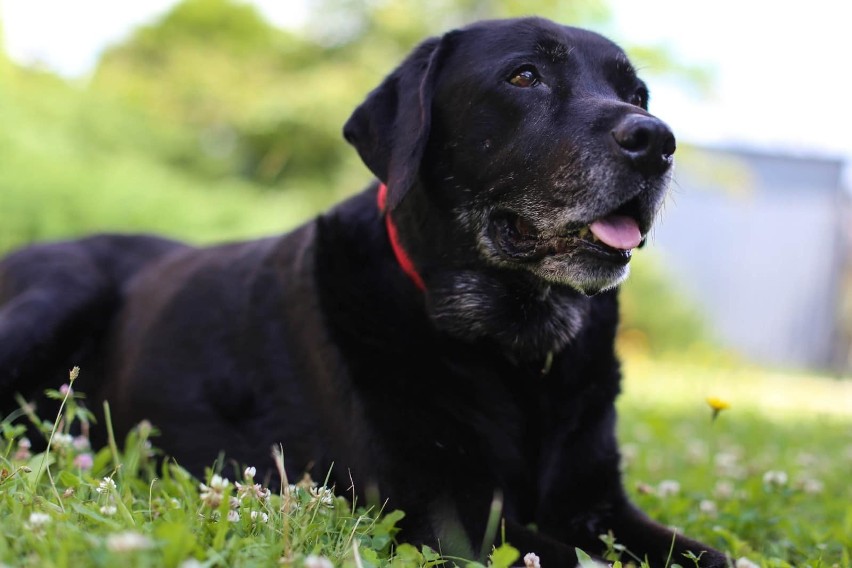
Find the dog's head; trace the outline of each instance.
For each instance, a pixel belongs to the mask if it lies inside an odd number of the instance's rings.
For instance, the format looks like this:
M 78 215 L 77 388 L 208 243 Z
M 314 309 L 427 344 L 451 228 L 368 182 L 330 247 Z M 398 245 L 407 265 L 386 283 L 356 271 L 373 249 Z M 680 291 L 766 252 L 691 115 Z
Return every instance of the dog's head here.
M 414 190 L 435 210 L 454 220 L 447 229 L 456 240 L 471 242 L 477 261 L 491 267 L 521 269 L 548 284 L 565 285 L 588 295 L 616 286 L 626 277 L 632 249 L 641 245 L 663 200 L 675 149 L 675 138 L 664 123 L 647 112 L 648 91 L 621 49 L 610 41 L 594 33 L 535 18 L 483 22 L 425 41 L 356 109 L 343 131 L 372 172 L 389 187 L 389 211 L 401 210 Z M 412 248 L 418 249 L 417 236 L 407 238 Z M 454 255 L 443 250 L 443 258 Z

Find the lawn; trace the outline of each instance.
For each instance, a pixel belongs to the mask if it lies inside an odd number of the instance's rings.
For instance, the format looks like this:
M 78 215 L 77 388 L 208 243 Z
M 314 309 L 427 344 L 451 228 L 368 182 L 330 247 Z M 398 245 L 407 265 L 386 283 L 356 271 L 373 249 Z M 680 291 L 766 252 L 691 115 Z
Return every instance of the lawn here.
M 71 423 L 86 417 L 73 388 L 53 391 L 53 397 L 66 401 L 61 421 L 44 420 L 41 427 L 52 440 L 48 459 L 32 454 L 10 416 L 3 420 L 2 467 L 0 474 L 0 565 L 13 566 L 237 566 L 274 565 L 319 567 L 477 565 L 458 559 L 442 559 L 431 550 L 394 544 L 395 524 L 402 513 L 367 511 L 329 493 L 319 480 L 290 480 L 286 486 L 267 488 L 253 478 L 252 470 L 213 464 L 205 480 L 195 480 L 175 463 L 155 472 L 153 456 L 156 439 L 151 424 L 142 424 L 124 441 L 93 451 L 84 437 L 65 434 Z M 625 367 L 627 378 L 620 407 L 626 483 L 638 504 L 654 517 L 729 552 L 740 566 L 849 567 L 852 550 L 852 486 L 848 483 L 852 462 L 852 383 L 801 375 L 792 375 L 726 366 L 722 370 L 630 357 Z M 490 562 L 494 567 L 518 565 L 519 552 L 506 545 L 496 551 Z M 707 397 L 717 397 L 716 407 L 728 405 L 715 418 Z M 673 564 L 692 566 L 688 559 L 673 559 Z M 629 552 L 622 552 L 622 561 L 630 561 Z M 36 418 L 22 414 L 17 421 Z
M 656 518 L 731 553 L 735 558 L 746 557 L 763 566 L 850 566 L 852 551 L 852 381 L 728 366 L 710 369 L 683 363 L 664 363 L 634 358 L 625 367 L 625 393 L 620 402 L 620 436 L 624 453 L 626 484 L 641 507 Z M 730 406 L 719 412 L 714 421 L 708 398 L 719 398 Z

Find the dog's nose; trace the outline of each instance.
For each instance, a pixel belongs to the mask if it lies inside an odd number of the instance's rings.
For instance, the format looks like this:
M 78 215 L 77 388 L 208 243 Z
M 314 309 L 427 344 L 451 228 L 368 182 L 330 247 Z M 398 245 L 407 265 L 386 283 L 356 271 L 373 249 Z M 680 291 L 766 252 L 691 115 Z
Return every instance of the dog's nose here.
M 620 151 L 640 172 L 647 174 L 660 174 L 670 167 L 676 147 L 675 137 L 666 124 L 660 120 L 652 116 L 636 113 L 631 113 L 622 119 L 612 131 L 612 135 L 617 144 Z

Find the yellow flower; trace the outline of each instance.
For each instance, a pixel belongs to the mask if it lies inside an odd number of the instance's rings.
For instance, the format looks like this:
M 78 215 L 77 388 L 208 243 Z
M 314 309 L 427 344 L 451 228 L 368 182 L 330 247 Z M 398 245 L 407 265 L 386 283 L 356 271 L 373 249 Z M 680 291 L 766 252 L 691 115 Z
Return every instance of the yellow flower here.
M 712 420 L 715 420 L 719 413 L 723 410 L 730 408 L 730 403 L 724 400 L 717 397 L 708 397 L 706 400 L 712 411 Z

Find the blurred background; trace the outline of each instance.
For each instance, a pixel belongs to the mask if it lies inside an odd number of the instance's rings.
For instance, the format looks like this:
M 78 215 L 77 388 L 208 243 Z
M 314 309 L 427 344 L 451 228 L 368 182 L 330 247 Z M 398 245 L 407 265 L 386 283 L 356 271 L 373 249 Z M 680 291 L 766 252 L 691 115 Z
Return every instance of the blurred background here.
M 723 0 L 703 5 L 669 0 L 573 0 L 432 0 L 185 0 L 109 1 L 3 0 L 0 9 L 0 252 L 37 240 L 65 238 L 95 231 L 154 231 L 200 243 L 259 236 L 288 229 L 368 183 L 370 175 L 340 136 L 341 125 L 367 92 L 421 39 L 476 19 L 535 14 L 601 31 L 626 48 L 652 90 L 651 110 L 672 125 L 680 143 L 673 191 L 650 245 L 635 256 L 632 279 L 625 287 L 620 348 L 630 361 L 660 359 L 735 371 L 756 368 L 844 378 L 852 371 L 852 221 L 849 205 L 850 119 L 845 109 L 851 85 L 844 60 L 852 49 L 842 6 L 830 0 L 781 7 L 751 0 Z

